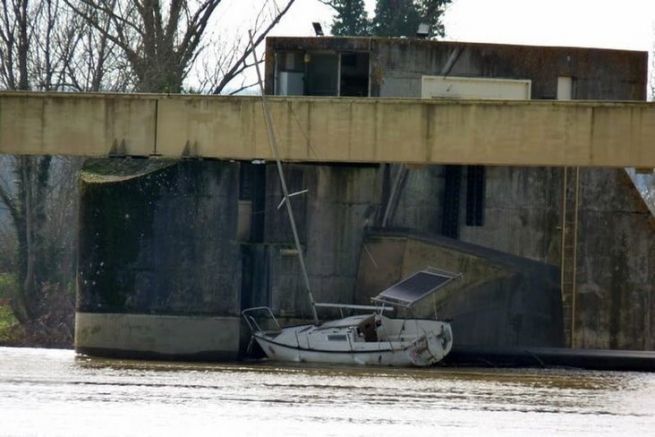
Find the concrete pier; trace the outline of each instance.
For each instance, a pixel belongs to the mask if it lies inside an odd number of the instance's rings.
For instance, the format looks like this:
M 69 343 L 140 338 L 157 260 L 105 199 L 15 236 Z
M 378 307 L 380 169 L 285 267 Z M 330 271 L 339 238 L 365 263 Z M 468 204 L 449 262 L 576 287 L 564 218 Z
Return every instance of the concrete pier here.
M 241 255 L 237 237 L 238 200 L 236 195 L 239 175 L 238 165 L 227 162 L 201 161 L 129 160 L 93 160 L 86 163 L 81 176 L 80 237 L 80 262 L 78 268 L 78 291 L 75 348 L 82 353 L 137 357 L 234 360 L 238 356 L 240 340 L 240 319 Z

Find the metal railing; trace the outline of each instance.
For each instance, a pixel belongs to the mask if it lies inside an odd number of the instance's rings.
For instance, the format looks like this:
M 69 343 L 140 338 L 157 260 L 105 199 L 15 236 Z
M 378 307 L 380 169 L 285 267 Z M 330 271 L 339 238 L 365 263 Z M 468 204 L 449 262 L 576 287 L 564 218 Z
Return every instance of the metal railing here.
M 261 311 L 265 312 L 269 318 L 273 320 L 276 326 L 278 331 L 281 331 L 281 327 L 270 308 L 265 306 L 255 307 L 244 309 L 241 314 L 248 325 L 252 332 L 259 332 L 263 331 L 253 315 L 251 314 L 256 312 Z

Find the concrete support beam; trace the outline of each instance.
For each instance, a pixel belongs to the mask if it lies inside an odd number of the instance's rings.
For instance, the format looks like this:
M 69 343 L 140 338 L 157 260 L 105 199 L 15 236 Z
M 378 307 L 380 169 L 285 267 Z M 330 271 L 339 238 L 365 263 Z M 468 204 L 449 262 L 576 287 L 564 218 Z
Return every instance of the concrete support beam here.
M 420 164 L 441 163 L 529 166 L 655 167 L 655 105 L 641 102 L 467 101 L 448 101 L 403 99 L 288 97 L 271 97 L 270 104 L 283 160 L 311 162 L 399 162 Z M 222 159 L 271 159 L 259 97 L 245 97 L 172 95 L 0 93 L 0 154 L 46 154 L 104 156 L 114 153 L 128 155 L 178 157 L 186 155 Z

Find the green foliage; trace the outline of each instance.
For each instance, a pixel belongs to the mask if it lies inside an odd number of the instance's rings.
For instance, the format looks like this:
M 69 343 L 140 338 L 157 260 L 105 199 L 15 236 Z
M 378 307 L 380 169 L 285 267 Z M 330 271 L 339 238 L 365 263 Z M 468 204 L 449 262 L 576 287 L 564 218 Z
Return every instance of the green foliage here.
M 331 29 L 331 33 L 336 36 L 362 36 L 371 35 L 387 37 L 415 37 L 420 22 L 430 25 L 430 38 L 440 37 L 444 36 L 445 31 L 441 20 L 446 7 L 453 0 L 377 0 L 375 11 L 375 16 L 372 20 L 368 19 L 363 0 L 322 0 L 323 3 L 332 7 L 336 13 Z
M 445 29 L 441 21 L 447 5 L 451 3 L 451 0 L 420 0 L 416 2 L 417 9 L 421 22 L 425 23 L 430 25 L 430 38 L 439 37 L 443 37 L 445 34 Z
M 4 305 L 0 305 L 0 344 L 13 344 L 17 343 L 19 339 L 18 329 L 18 322 L 15 318 L 9 306 Z
M 370 23 L 368 19 L 363 0 L 332 0 L 326 3 L 337 12 L 331 27 L 331 34 L 337 36 L 366 36 L 370 34 Z
M 441 19 L 446 7 L 452 0 L 378 0 L 376 6 L 372 27 L 373 35 L 390 37 L 397 36 L 414 37 L 420 23 L 425 23 L 430 25 L 430 37 L 444 36 L 444 29 Z
M 10 299 L 16 292 L 16 280 L 14 275 L 2 273 L 4 274 L 0 274 L 0 344 L 15 344 L 17 341 L 18 329 L 17 331 L 18 322 L 13 313 L 10 304 Z
M 373 21 L 373 28 L 375 36 L 383 36 L 387 37 L 402 36 L 410 37 L 415 36 L 416 30 L 420 21 L 418 13 L 412 0 L 378 0 L 375 9 L 375 17 Z

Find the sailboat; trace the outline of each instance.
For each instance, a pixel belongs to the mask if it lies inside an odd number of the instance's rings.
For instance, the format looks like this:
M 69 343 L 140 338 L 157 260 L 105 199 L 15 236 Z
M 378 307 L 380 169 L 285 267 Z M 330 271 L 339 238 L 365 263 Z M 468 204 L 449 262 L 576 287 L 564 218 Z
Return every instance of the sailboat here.
M 442 360 L 452 348 L 453 336 L 450 324 L 444 321 L 414 318 L 391 318 L 383 314 L 388 311 L 407 310 L 412 308 L 418 303 L 461 275 L 429 268 L 413 274 L 383 291 L 371 300 L 377 305 L 347 305 L 315 302 L 314 306 L 367 311 L 367 313 L 324 322 L 281 328 L 270 307 L 258 307 L 247 309 L 241 312 L 252 332 L 253 339 L 257 342 L 269 359 L 280 361 L 391 366 L 431 366 Z M 256 314 L 262 312 L 273 321 L 274 327 L 270 329 L 262 329 L 258 323 Z
M 243 310 L 242 314 L 252 332 L 253 339 L 259 344 L 269 359 L 282 361 L 395 366 L 430 366 L 440 361 L 452 349 L 453 339 L 451 326 L 447 322 L 436 320 L 427 320 L 415 318 L 389 318 L 383 313 L 403 308 L 409 311 L 419 302 L 461 275 L 430 268 L 415 273 L 381 292 L 372 300 L 376 305 L 347 305 L 328 303 L 316 303 L 313 297 L 295 221 L 274 131 L 257 59 L 253 49 L 253 55 L 261 94 L 262 108 L 270 146 L 274 157 L 286 208 L 307 295 L 312 309 L 313 323 L 304 325 L 281 328 L 270 307 L 256 307 Z M 366 314 L 347 317 L 320 323 L 316 309 L 322 307 L 368 311 Z M 274 322 L 274 329 L 261 329 L 254 314 L 262 311 Z

